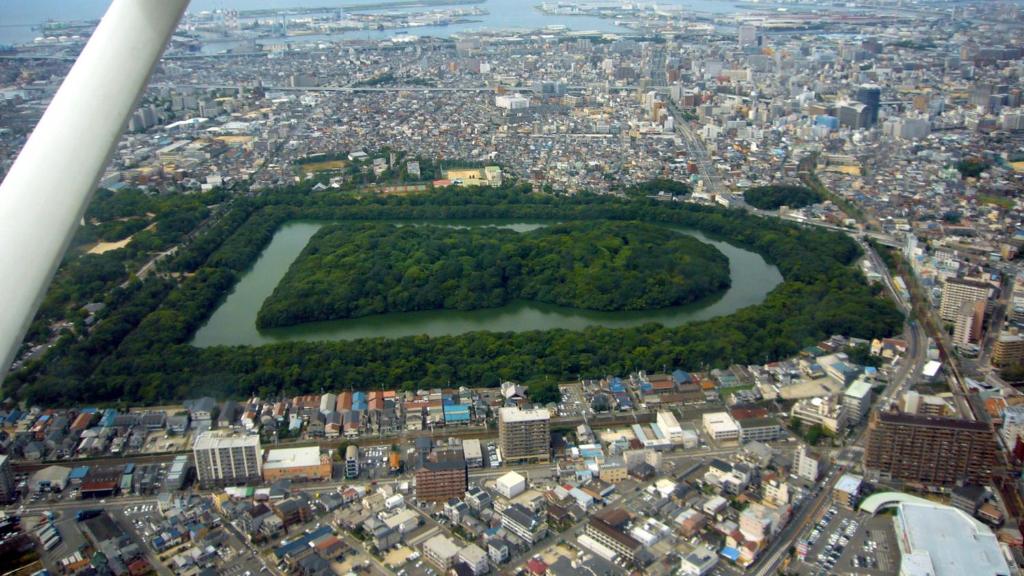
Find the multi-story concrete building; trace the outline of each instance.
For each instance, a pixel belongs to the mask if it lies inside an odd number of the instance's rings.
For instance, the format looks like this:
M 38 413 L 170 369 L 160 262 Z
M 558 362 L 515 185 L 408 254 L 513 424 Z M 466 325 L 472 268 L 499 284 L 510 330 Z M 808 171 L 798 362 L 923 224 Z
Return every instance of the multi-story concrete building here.
M 821 457 L 815 454 L 808 448 L 804 445 L 800 445 L 795 452 L 794 463 L 794 473 L 800 478 L 813 482 L 817 481 L 823 467 Z
M 660 429 L 673 444 L 682 444 L 684 440 L 683 430 L 674 414 L 670 411 L 662 410 L 657 413 L 656 422 Z
M 958 346 L 965 347 L 976 343 L 981 339 L 986 305 L 985 301 L 979 300 L 972 302 L 966 302 L 962 304 L 954 322 L 953 343 Z
M 474 576 L 481 576 L 489 571 L 488 557 L 486 552 L 475 544 L 470 544 L 458 552 L 458 560 L 466 564 L 470 569 Z
M 841 506 L 851 510 L 855 510 L 859 500 L 863 479 L 859 476 L 852 474 L 843 474 L 837 481 L 833 488 L 833 501 Z
M 950 278 L 944 283 L 940 308 L 940 316 L 944 321 L 955 322 L 962 306 L 966 303 L 973 303 L 979 301 L 987 302 L 991 291 L 991 286 L 986 283 L 974 280 L 955 278 Z
M 859 424 L 869 412 L 873 394 L 871 388 L 871 383 L 862 379 L 858 379 L 845 390 L 842 396 L 842 406 L 844 407 L 848 423 L 852 425 Z
M 261 481 L 262 465 L 262 452 L 258 435 L 245 435 L 217 431 L 201 433 L 193 445 L 195 463 L 199 481 L 202 486 L 218 486 L 242 484 Z
M 950 412 L 949 407 L 945 400 L 939 396 L 931 394 L 921 394 L 913 390 L 905 392 L 900 398 L 899 403 L 902 412 L 909 414 L 915 414 L 923 416 L 946 416 Z
M 354 445 L 350 445 L 346 448 L 345 461 L 345 474 L 347 479 L 353 479 L 358 477 L 360 472 L 359 454 L 358 447 Z
M 781 433 L 781 426 L 776 419 L 769 417 L 764 418 L 758 418 L 746 419 L 739 421 L 741 428 L 741 441 L 744 443 L 756 441 L 763 442 L 777 440 Z
M 585 538 L 580 537 L 580 545 L 587 546 L 591 541 L 603 548 L 613 552 L 628 563 L 632 563 L 638 552 L 643 549 L 643 544 L 619 528 L 598 517 L 592 517 L 586 525 L 584 533 Z
M 464 497 L 468 484 L 468 471 L 465 459 L 461 450 L 455 449 L 435 450 L 421 461 L 415 472 L 416 484 L 416 497 L 421 501 L 446 502 L 450 499 Z
M 495 482 L 495 490 L 502 496 L 507 499 L 511 499 L 525 491 L 526 487 L 526 478 L 515 471 L 511 471 L 506 474 L 498 478 Z
M 424 558 L 445 573 L 450 569 L 456 560 L 459 550 L 458 545 L 452 540 L 442 534 L 438 534 L 425 542 L 422 548 Z
M 464 439 L 462 445 L 463 451 L 467 466 L 470 468 L 479 468 L 483 466 L 483 459 L 481 443 L 479 439 Z
M 1015 365 L 1024 362 L 1024 337 L 1015 328 L 1009 331 L 1003 332 L 997 338 L 993 348 L 992 360 L 992 364 L 996 366 L 1003 367 Z
M 847 420 L 845 407 L 834 397 L 817 397 L 798 401 L 793 407 L 791 414 L 807 426 L 820 425 L 826 430 L 834 434 L 846 428 Z
M 503 460 L 511 463 L 527 461 L 548 461 L 550 457 L 550 413 L 545 408 L 526 410 L 515 407 L 504 407 L 499 412 L 499 444 Z
M 716 441 L 733 441 L 740 440 L 741 430 L 739 425 L 728 412 L 715 412 L 713 413 L 707 413 L 702 416 L 702 421 L 704 429 L 711 438 Z
M 0 455 L 0 503 L 7 503 L 13 500 L 15 487 L 13 474 L 11 466 L 10 459 L 7 455 Z
M 869 422 L 867 444 L 864 456 L 864 468 L 882 480 L 900 480 L 932 487 L 951 487 L 964 480 L 984 485 L 989 481 L 996 461 L 996 445 L 991 427 L 986 423 L 939 417 L 931 417 L 892 412 L 875 412 Z

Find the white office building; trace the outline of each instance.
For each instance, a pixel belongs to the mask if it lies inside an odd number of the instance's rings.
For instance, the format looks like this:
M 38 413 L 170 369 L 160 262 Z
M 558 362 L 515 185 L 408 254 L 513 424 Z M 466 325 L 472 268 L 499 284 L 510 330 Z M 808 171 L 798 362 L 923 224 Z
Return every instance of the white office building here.
M 735 441 L 739 440 L 741 432 L 740 426 L 730 414 L 726 412 L 705 413 L 702 418 L 704 428 L 709 437 L 716 441 Z
M 674 414 L 669 411 L 659 411 L 656 418 L 656 422 L 660 430 L 672 444 L 684 444 L 684 435 L 683 430 Z

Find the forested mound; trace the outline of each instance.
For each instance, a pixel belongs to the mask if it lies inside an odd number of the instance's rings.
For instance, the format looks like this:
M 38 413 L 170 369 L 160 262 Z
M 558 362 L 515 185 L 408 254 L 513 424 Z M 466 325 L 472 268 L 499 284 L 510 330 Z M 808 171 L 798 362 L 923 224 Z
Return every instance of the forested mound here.
M 314 236 L 259 312 L 257 324 L 262 328 L 386 313 L 444 309 L 469 310 L 499 306 L 520 298 L 575 308 L 610 311 L 655 309 L 689 303 L 729 286 L 728 260 L 718 250 L 691 237 L 646 223 L 601 221 L 558 224 L 523 233 L 490 227 L 402 226 L 387 224 L 337 224 L 324 227 Z

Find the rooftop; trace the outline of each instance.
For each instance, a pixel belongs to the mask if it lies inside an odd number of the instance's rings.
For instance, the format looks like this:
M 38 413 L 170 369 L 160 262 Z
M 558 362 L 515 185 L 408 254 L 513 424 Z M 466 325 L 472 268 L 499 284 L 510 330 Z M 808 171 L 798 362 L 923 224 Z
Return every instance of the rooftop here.
M 859 378 L 848 387 L 844 394 L 849 397 L 861 399 L 865 398 L 871 391 L 871 384 L 865 380 Z
M 321 463 L 320 450 L 318 446 L 268 450 L 264 470 L 304 467 L 317 466 Z
M 534 409 L 522 409 L 515 407 L 503 407 L 500 411 L 500 419 L 504 422 L 524 422 L 550 419 L 550 412 L 546 409 L 542 408 Z
M 466 459 L 482 458 L 482 453 L 481 444 L 479 439 L 464 439 L 462 445 L 464 454 Z
M 961 430 L 983 432 L 989 430 L 989 426 L 982 422 L 962 420 L 953 418 L 949 418 L 900 413 L 880 412 L 878 414 L 879 420 L 885 423 L 900 425 L 925 426 L 932 426 L 944 428 L 952 428 Z
M 459 548 L 455 542 L 442 534 L 439 534 L 426 541 L 423 545 L 425 549 L 430 549 L 438 558 L 453 558 L 458 554 Z
M 928 574 L 935 576 L 948 576 L 966 574 L 977 576 L 1010 574 L 1010 570 L 992 531 L 961 511 L 947 506 L 930 503 L 920 503 L 904 502 L 899 505 L 899 514 L 894 521 L 898 536 L 905 545 L 901 566 L 901 573 L 913 576 Z
M 194 450 L 203 450 L 229 448 L 245 447 L 252 446 L 258 449 L 259 445 L 259 435 L 251 435 L 227 434 L 222 432 L 206 432 L 199 435 L 196 439 L 194 445 Z
M 835 486 L 835 490 L 852 494 L 856 494 L 859 490 L 862 482 L 862 478 L 858 476 L 850 474 L 844 474 L 837 482 Z

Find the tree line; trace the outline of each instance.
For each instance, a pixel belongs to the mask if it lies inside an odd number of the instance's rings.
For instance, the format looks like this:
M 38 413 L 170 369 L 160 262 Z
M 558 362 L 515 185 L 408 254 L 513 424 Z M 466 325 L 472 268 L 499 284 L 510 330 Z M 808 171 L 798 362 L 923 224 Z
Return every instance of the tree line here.
M 750 205 L 763 210 L 775 210 L 783 206 L 796 209 L 822 202 L 825 198 L 819 193 L 807 187 L 791 185 L 770 185 L 750 188 L 744 192 L 744 200 Z
M 6 387 L 15 396 L 48 405 L 115 402 L 149 403 L 204 394 L 235 397 L 257 394 L 266 397 L 345 387 L 362 388 L 385 386 L 405 389 L 459 384 L 494 386 L 502 381 L 596 377 L 663 365 L 699 371 L 736 363 L 760 363 L 793 355 L 806 346 L 836 333 L 869 339 L 894 334 L 902 323 L 902 314 L 852 266 L 861 253 L 856 243 L 845 235 L 726 209 L 584 194 L 570 198 L 533 194 L 526 185 L 512 183 L 498 190 L 443 189 L 433 193 L 400 197 L 359 197 L 297 186 L 262 194 L 232 209 L 248 211 L 247 217 L 227 215 L 206 233 L 221 240 L 199 243 L 209 255 L 200 265 L 201 254 L 192 255 L 182 268 L 191 273 L 176 289 L 163 280 L 147 280 L 111 294 L 104 318 L 86 340 L 65 344 L 42 365 L 11 375 Z M 213 347 L 199 350 L 188 343 L 193 333 L 207 318 L 284 221 L 300 218 L 330 220 L 407 220 L 509 218 L 566 222 L 603 220 L 651 222 L 684 226 L 757 252 L 780 270 L 785 280 L 763 302 L 727 316 L 671 328 L 653 324 L 619 329 L 593 327 L 578 331 L 554 330 L 507 333 L 484 332 L 438 337 L 371 338 L 336 342 L 291 342 L 255 347 Z

